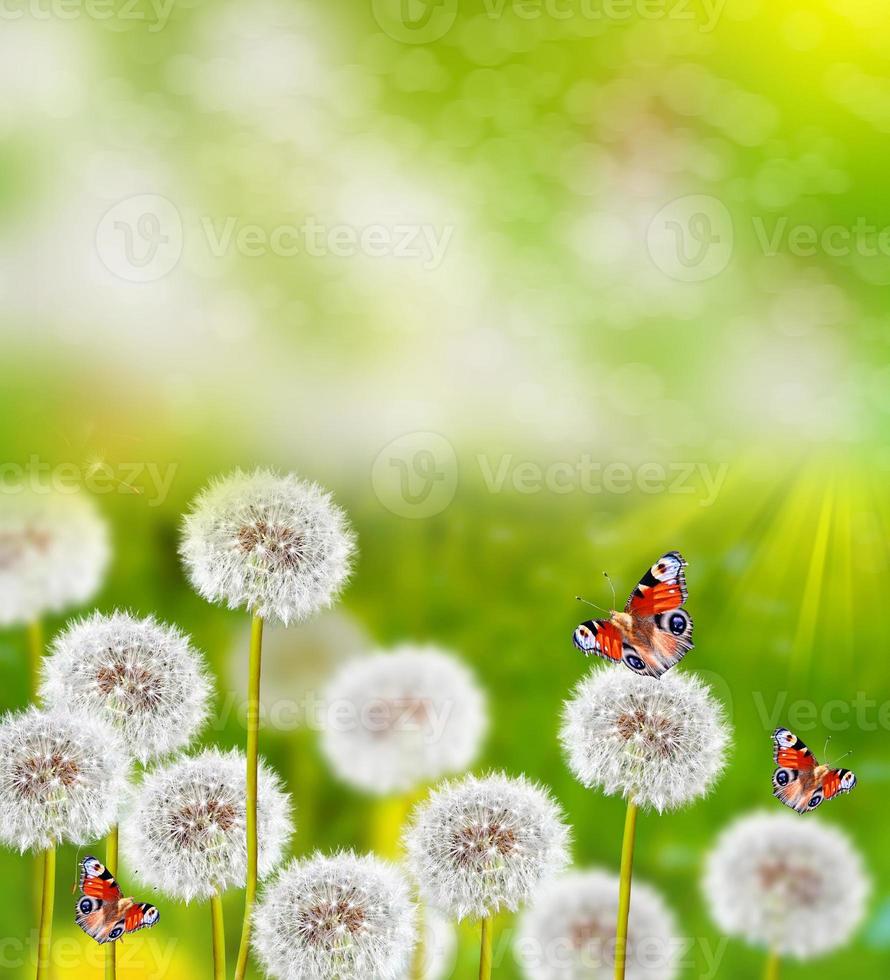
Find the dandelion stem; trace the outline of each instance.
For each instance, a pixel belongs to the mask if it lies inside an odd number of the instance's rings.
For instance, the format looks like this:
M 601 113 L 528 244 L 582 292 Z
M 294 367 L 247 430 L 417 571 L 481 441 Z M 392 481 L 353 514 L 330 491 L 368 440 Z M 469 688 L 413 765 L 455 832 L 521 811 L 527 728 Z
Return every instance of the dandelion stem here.
M 27 627 L 28 665 L 28 674 L 31 698 L 35 700 L 38 689 L 44 649 L 44 640 L 42 624 L 40 620 L 33 620 Z M 40 883 L 43 877 L 43 852 L 37 852 L 34 857 L 34 862 L 32 891 L 34 912 L 39 919 L 42 898 L 40 888 Z
M 234 980 L 244 980 L 248 963 L 253 908 L 256 896 L 258 871 L 257 807 L 259 707 L 263 621 L 260 616 L 254 615 L 252 619 L 250 649 L 247 718 L 246 822 L 247 828 L 247 871 L 245 907 L 241 938 Z
M 480 961 L 479 980 L 490 980 L 492 968 L 493 928 L 491 917 L 484 917 L 481 922 L 481 940 Z
M 615 980 L 624 980 L 626 964 L 628 928 L 631 896 L 632 874 L 637 814 L 638 810 L 636 804 L 629 799 L 626 814 L 622 849 L 619 892 L 618 915 L 616 931 L 615 962 Z
M 44 853 L 43 870 L 43 884 L 38 944 L 37 980 L 49 980 L 51 969 L 51 948 L 52 928 L 55 888 L 56 854 L 55 848 L 51 847 Z
M 418 937 L 412 958 L 410 976 L 412 980 L 423 980 L 425 972 L 426 948 L 425 938 L 426 918 L 422 905 L 418 901 L 417 908 L 417 917 Z
M 771 951 L 767 960 L 765 972 L 765 980 L 779 980 L 780 974 L 780 960 L 779 956 L 775 951 Z
M 119 843 L 118 827 L 114 826 L 109 833 L 106 840 L 105 859 L 105 866 L 113 875 L 117 875 Z M 105 949 L 105 980 L 116 980 L 116 943 L 107 943 Z
M 222 900 L 219 894 L 215 894 L 210 898 L 212 922 L 212 937 L 214 972 L 214 980 L 226 980 L 226 957 L 224 917 Z

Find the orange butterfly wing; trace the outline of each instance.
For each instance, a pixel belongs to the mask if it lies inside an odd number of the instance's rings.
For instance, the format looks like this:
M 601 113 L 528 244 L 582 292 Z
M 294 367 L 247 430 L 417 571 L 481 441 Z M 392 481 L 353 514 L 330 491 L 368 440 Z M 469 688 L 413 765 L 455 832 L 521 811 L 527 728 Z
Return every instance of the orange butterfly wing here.
M 646 572 L 627 600 L 625 611 L 635 616 L 649 617 L 678 608 L 689 598 L 683 569 L 687 564 L 679 552 L 674 551 L 665 554 Z
M 622 657 L 623 637 L 619 629 L 608 620 L 589 620 L 577 627 L 573 636 L 573 644 L 586 655 L 594 654 L 615 661 L 620 661 Z
M 632 617 L 634 625 L 631 643 L 640 657 L 624 659 L 626 663 L 637 672 L 659 677 L 678 663 L 693 646 L 692 640 L 693 620 L 682 606 L 688 597 L 684 569 L 687 563 L 679 552 L 673 551 L 661 556 L 644 575 L 628 599 L 624 610 Z
M 103 864 L 94 857 L 90 856 L 81 861 L 80 883 L 80 890 L 86 896 L 99 899 L 105 902 L 119 902 L 123 897 L 122 892 L 115 879 Z

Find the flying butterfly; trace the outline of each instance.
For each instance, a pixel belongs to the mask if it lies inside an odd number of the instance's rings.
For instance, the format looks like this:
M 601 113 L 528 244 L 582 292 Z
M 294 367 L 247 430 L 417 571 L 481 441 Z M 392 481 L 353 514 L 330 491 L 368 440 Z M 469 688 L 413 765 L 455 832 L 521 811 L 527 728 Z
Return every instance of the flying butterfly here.
M 773 776 L 773 793 L 782 803 L 802 814 L 815 809 L 822 803 L 840 794 L 850 792 L 857 783 L 856 775 L 851 770 L 818 764 L 809 748 L 793 733 L 785 728 L 777 728 L 773 734 L 774 748 L 774 760 L 777 766 Z
M 78 926 L 99 944 L 114 942 L 125 935 L 153 926 L 159 921 L 160 913 L 156 907 L 148 903 L 140 903 L 131 898 L 125 898 L 115 879 L 104 865 L 94 857 L 88 856 L 81 862 L 79 887 L 82 894 L 76 905 L 76 921 Z
M 693 620 L 682 606 L 688 596 L 684 572 L 687 563 L 677 550 L 665 554 L 647 571 L 629 597 L 622 613 L 611 609 L 608 619 L 588 620 L 577 627 L 573 635 L 573 644 L 586 655 L 594 654 L 615 662 L 621 662 L 636 673 L 657 678 L 676 665 L 693 646 L 692 640 Z

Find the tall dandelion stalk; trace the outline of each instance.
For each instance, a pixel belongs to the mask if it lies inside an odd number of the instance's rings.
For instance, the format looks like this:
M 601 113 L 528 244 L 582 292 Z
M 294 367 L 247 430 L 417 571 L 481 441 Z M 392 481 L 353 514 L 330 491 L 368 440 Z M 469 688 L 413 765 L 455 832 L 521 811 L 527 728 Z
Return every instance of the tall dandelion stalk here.
M 870 887 L 863 858 L 848 836 L 834 826 L 780 812 L 756 811 L 737 819 L 721 833 L 708 856 L 702 885 L 707 905 L 718 927 L 728 935 L 742 939 L 765 952 L 764 976 L 769 980 L 779 977 L 782 958 L 809 961 L 846 945 L 864 920 Z
M 247 828 L 247 868 L 244 918 L 235 978 L 241 980 L 246 975 L 258 874 L 257 775 L 263 625 L 265 621 L 300 622 L 333 602 L 348 578 L 355 541 L 345 516 L 323 489 L 291 475 L 258 469 L 248 474 L 240 470 L 214 482 L 198 496 L 185 518 L 180 552 L 192 585 L 206 600 L 226 603 L 230 609 L 245 608 L 252 614 L 248 695 L 246 772 Z
M 722 772 L 731 735 L 721 705 L 712 697 L 707 687 L 692 675 L 672 672 L 657 679 L 606 666 L 594 669 L 577 687 L 565 706 L 560 736 L 572 773 L 586 788 L 599 787 L 608 795 L 621 794 L 627 802 L 621 858 L 620 886 L 615 937 L 615 980 L 625 980 L 628 927 L 638 809 L 668 810 L 679 808 L 708 793 Z
M 632 800 L 628 800 L 624 827 L 620 868 L 619 898 L 617 914 L 615 956 L 615 980 L 623 980 L 626 968 L 628 931 L 631 897 L 633 865 L 638 807 Z
M 493 774 L 481 779 L 473 776 L 440 785 L 425 802 L 416 807 L 404 839 L 408 863 L 424 901 L 459 920 L 474 919 L 480 922 L 480 980 L 487 980 L 491 974 L 494 926 L 493 917 L 504 908 L 515 911 L 531 899 L 538 888 L 566 866 L 569 833 L 558 807 L 546 791 L 521 777 Z
M 116 822 L 118 804 L 126 792 L 128 766 L 116 731 L 100 719 L 73 711 L 42 711 L 33 707 L 19 713 L 5 715 L 0 721 L 0 842 L 21 852 L 31 850 L 42 854 L 37 961 L 37 979 L 49 978 L 55 886 L 56 848 L 62 841 L 81 845 L 107 835 Z

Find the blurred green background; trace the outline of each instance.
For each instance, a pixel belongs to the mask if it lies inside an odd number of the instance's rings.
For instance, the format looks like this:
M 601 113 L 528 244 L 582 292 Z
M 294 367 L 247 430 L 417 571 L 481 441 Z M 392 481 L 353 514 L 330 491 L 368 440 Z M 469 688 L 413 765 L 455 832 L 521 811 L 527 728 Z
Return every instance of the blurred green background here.
M 624 807 L 576 785 L 562 762 L 556 736 L 562 700 L 588 666 L 571 646 L 579 593 L 607 605 L 606 568 L 625 594 L 664 549 L 685 553 L 697 644 L 680 669 L 701 671 L 727 705 L 737 733 L 731 767 L 711 797 L 684 812 L 641 819 L 636 874 L 661 887 L 697 946 L 683 977 L 708 976 L 703 945 L 720 943 L 697 886 L 703 853 L 729 819 L 755 806 L 780 807 L 770 796 L 772 727 L 788 723 L 819 753 L 828 734 L 835 756 L 852 748 L 858 789 L 815 817 L 844 826 L 865 854 L 875 884 L 869 917 L 854 946 L 811 964 L 784 967 L 786 977 L 880 978 L 890 966 L 890 837 L 882 813 L 889 781 L 886 599 L 890 406 L 890 198 L 886 185 L 890 31 L 884 3 L 861 0 L 687 0 L 488 0 L 216 3 L 176 0 L 109 5 L 9 0 L 0 16 L 0 261 L 3 271 L 3 479 L 85 484 L 114 525 L 115 561 L 97 606 L 153 612 L 191 632 L 215 668 L 221 719 L 205 741 L 240 746 L 244 735 L 229 697 L 233 648 L 243 641 L 244 617 L 206 605 L 187 588 L 176 554 L 179 515 L 208 477 L 237 465 L 272 464 L 324 482 L 353 517 L 362 555 L 341 607 L 381 646 L 412 638 L 450 646 L 474 666 L 492 701 L 492 728 L 481 765 L 526 773 L 551 785 L 574 824 L 576 862 L 617 868 Z M 287 779 L 304 816 L 295 851 L 369 844 L 375 804 L 326 775 L 310 734 L 265 730 L 262 750 Z M 194 978 L 209 972 L 209 914 L 163 904 L 163 926 L 130 942 L 125 977 Z M 30 928 L 29 861 L 0 852 L 3 975 L 30 976 L 16 965 Z M 101 976 L 101 962 L 64 913 L 77 855 L 61 853 L 56 935 L 71 951 L 59 978 Z M 0 707 L 18 707 L 28 700 L 24 635 L 0 632 Z M 717 972 L 728 980 L 759 975 L 763 956 L 731 940 Z M 474 937 L 468 933 L 452 976 L 474 976 Z M 519 976 L 504 945 L 497 976 Z M 227 903 L 233 945 L 241 896 Z

